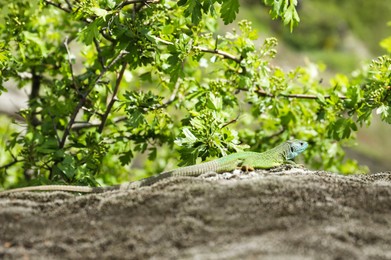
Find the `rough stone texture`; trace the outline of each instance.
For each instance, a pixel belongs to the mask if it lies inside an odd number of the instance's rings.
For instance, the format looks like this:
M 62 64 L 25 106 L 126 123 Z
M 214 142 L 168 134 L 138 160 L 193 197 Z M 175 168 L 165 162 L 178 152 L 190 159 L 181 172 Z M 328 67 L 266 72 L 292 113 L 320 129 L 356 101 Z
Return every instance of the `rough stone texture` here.
M 0 259 L 143 259 L 147 258 L 216 259 L 315 259 L 391 259 L 391 172 L 368 175 L 344 176 L 323 172 L 316 172 L 294 168 L 289 170 L 243 174 L 206 175 L 196 178 L 173 178 L 164 180 L 150 187 L 145 187 L 137 190 L 108 192 L 99 194 L 81 195 L 63 192 L 28 192 L 0 195 Z

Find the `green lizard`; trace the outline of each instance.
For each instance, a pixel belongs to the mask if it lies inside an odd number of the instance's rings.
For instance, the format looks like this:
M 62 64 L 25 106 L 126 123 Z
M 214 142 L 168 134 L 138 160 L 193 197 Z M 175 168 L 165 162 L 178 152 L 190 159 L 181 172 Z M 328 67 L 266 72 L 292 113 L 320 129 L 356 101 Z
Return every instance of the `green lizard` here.
M 147 178 L 142 180 L 113 186 L 103 187 L 72 186 L 62 185 L 49 185 L 37 186 L 18 188 L 2 192 L 0 194 L 27 191 L 65 191 L 89 193 L 95 193 L 113 190 L 126 190 L 140 187 L 150 185 L 162 179 L 177 176 L 198 176 L 204 173 L 213 172 L 220 173 L 232 171 L 238 168 L 247 171 L 252 171 L 255 169 L 269 169 L 287 163 L 293 164 L 294 162 L 290 160 L 292 159 L 304 151 L 308 146 L 307 142 L 299 140 L 292 140 L 283 143 L 269 150 L 262 153 L 252 152 L 241 152 L 235 153 L 207 162 L 195 165 L 179 168 L 169 171 L 164 172 L 158 175 Z

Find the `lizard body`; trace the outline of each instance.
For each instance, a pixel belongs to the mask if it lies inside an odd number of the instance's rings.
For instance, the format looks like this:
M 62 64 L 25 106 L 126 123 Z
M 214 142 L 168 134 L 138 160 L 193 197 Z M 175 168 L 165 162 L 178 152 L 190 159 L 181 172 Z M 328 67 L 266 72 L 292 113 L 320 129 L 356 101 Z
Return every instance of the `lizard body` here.
M 234 170 L 240 168 L 247 171 L 257 169 L 269 169 L 287 163 L 292 163 L 291 159 L 292 159 L 305 150 L 308 146 L 307 142 L 299 140 L 292 140 L 283 143 L 269 150 L 262 153 L 252 152 L 241 152 L 235 153 L 207 162 L 195 165 L 183 167 L 161 173 L 161 174 L 137 181 L 113 186 L 103 187 L 74 186 L 64 185 L 47 185 L 37 186 L 18 188 L 2 192 L 0 194 L 27 191 L 66 191 L 88 193 L 97 193 L 112 190 L 127 190 L 153 184 L 162 179 L 178 176 L 190 176 L 195 177 L 205 173 L 212 172 L 221 173 Z

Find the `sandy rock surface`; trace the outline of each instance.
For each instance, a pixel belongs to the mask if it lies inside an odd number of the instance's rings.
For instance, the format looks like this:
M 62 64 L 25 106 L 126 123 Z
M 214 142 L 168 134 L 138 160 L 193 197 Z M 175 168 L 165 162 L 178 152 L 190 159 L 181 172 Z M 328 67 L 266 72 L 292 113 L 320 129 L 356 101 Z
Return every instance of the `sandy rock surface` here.
M 205 175 L 195 178 L 172 178 L 161 181 L 151 186 L 129 191 L 113 191 L 97 194 L 80 195 L 67 192 L 25 192 L 0 195 L 0 259 L 143 259 L 147 258 L 168 259 L 252 259 L 256 258 L 269 259 L 391 259 L 391 172 L 367 175 L 341 176 L 336 174 L 293 168 L 242 174 L 237 172 L 218 175 Z

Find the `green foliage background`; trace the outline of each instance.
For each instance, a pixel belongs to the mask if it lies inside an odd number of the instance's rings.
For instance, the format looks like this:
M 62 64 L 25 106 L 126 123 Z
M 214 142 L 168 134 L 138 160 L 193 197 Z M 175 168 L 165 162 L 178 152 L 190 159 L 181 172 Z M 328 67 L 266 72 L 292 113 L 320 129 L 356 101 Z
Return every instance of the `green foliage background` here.
M 264 151 L 292 137 L 309 141 L 310 149 L 303 155 L 307 167 L 350 173 L 364 171 L 353 161 L 343 160 L 344 154 L 341 145 L 351 143 L 359 126 L 370 123 L 372 111 L 376 111 L 387 124 L 391 122 L 390 98 L 391 58 L 385 55 L 356 70 L 351 78 L 338 73 L 328 85 L 322 83 L 318 75 L 322 69 L 313 64 L 287 71 L 270 64 L 275 55 L 276 39 L 268 38 L 261 44 L 257 44 L 258 35 L 249 21 L 238 22 L 239 29 L 222 34 L 218 33 L 219 18 L 226 24 L 233 22 L 240 7 L 238 0 L 202 1 L 198 0 L 164 1 L 155 0 L 117 1 L 113 0 L 59 1 L 44 0 L 35 2 L 16 0 L 11 3 L 0 0 L 5 7 L 1 12 L 0 35 L 0 90 L 5 91 L 4 82 L 12 81 L 20 88 L 29 88 L 29 108 L 20 112 L 25 121 L 20 127 L 3 128 L 0 184 L 4 187 L 45 183 L 66 183 L 87 185 L 112 184 L 157 173 L 166 168 L 189 164 L 243 150 Z M 272 18 L 279 19 L 292 31 L 299 22 L 296 0 L 266 1 Z M 139 173 L 128 170 L 135 157 L 145 153 L 149 157 Z

